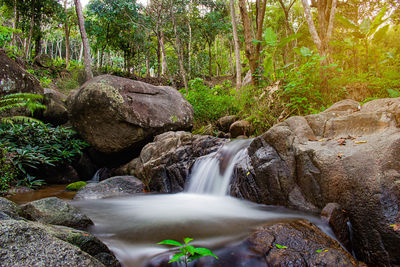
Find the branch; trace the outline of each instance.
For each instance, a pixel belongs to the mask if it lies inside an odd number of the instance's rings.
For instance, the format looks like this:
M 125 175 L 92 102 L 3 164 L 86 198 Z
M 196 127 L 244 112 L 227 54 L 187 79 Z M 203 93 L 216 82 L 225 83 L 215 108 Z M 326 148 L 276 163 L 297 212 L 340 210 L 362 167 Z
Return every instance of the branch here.
M 327 34 L 327 39 L 330 40 L 332 33 L 333 29 L 334 21 L 336 10 L 337 4 L 337 0 L 332 0 L 332 5 L 330 15 Z
M 315 25 L 313 21 L 312 15 L 311 13 L 309 3 L 308 5 L 308 0 L 302 0 L 302 3 L 304 11 L 308 25 L 309 31 L 312 37 L 314 42 L 316 45 L 318 50 L 320 51 L 322 47 L 321 40 L 316 30 Z

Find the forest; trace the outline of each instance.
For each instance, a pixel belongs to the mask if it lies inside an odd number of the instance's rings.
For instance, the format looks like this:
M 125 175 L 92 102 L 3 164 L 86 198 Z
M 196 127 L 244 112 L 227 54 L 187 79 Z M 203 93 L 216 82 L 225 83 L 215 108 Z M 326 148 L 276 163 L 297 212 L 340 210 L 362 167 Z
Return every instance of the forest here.
M 108 266 L 112 267 L 199 266 L 219 267 L 224 266 L 400 266 L 400 0 L 11 0 L 0 0 L 0 266 Z
M 51 72 L 31 69 L 45 87 L 54 86 L 64 92 L 77 88 L 82 81 L 78 77 L 86 57 L 95 75 L 107 73 L 171 85 L 184 93 L 189 102 L 194 105 L 196 125 L 200 128 L 224 115 L 236 114 L 252 123 L 258 134 L 275 124 L 293 115 L 302 115 L 320 112 L 338 100 L 348 98 L 363 102 L 378 98 L 399 95 L 399 34 L 400 13 L 398 1 L 323 0 L 319 1 L 281 0 L 232 1 L 208 0 L 155 0 L 139 2 L 128 0 L 90 0 L 82 11 L 90 53 L 85 57 L 75 5 L 78 1 L 1 0 L 0 45 L 11 55 L 32 62 L 39 55 L 47 55 L 59 70 Z

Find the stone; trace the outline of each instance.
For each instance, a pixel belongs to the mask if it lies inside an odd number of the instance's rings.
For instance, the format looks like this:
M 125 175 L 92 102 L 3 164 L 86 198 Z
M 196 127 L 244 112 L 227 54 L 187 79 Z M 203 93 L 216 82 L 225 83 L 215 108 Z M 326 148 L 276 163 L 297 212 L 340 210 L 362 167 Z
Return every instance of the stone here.
M 240 120 L 242 121 L 237 121 L 232 124 L 229 129 L 230 135 L 231 133 L 231 138 L 235 138 L 239 136 L 249 136 L 251 132 L 251 126 L 249 122 L 248 121 Z
M 42 121 L 58 126 L 67 123 L 68 119 L 68 112 L 67 107 L 65 103 L 66 96 L 59 92 L 53 89 L 49 89 L 45 88 L 44 91 L 45 100 L 44 103 L 46 105 L 46 109 L 43 112 L 42 117 Z
M 328 203 L 323 209 L 321 213 L 321 219 L 330 225 L 336 237 L 341 243 L 348 251 L 352 251 L 350 234 L 349 227 L 350 222 L 348 216 L 344 212 L 341 207 L 338 203 Z
M 43 94 L 43 89 L 40 85 L 39 81 L 35 77 L 24 70 L 20 65 L 10 58 L 7 55 L 5 51 L 0 49 L 0 97 L 7 94 L 20 93 L 26 93 Z
M 400 182 L 400 130 L 397 122 L 400 112 L 398 108 L 399 99 L 381 99 L 369 102 L 360 109 L 353 101 L 342 102 L 319 114 L 303 117 L 293 117 L 274 126 L 261 136 L 254 139 L 243 157 L 236 165 L 231 187 L 231 194 L 260 203 L 279 205 L 306 211 L 320 212 L 326 207 L 324 214 L 329 218 L 333 218 L 332 227 L 337 224 L 336 232 L 343 234 L 343 240 L 349 239 L 344 231 L 345 217 L 348 216 L 353 234 L 351 246 L 357 257 L 371 266 L 391 266 L 400 265 L 400 251 L 397 246 L 400 242 L 400 232 L 389 226 L 400 222 Z M 329 203 L 337 203 L 344 214 L 338 214 L 339 208 L 331 208 Z
M 217 128 L 222 131 L 224 132 L 228 132 L 231 125 L 236 121 L 237 121 L 238 117 L 235 115 L 228 115 L 230 116 L 225 116 L 218 119 L 217 122 Z
M 90 183 L 85 186 L 78 191 L 74 198 L 76 200 L 83 200 L 100 199 L 105 198 L 126 196 L 139 193 L 143 193 L 145 186 L 140 180 L 133 176 L 118 176 L 109 178 L 98 183 Z
M 141 152 L 139 157 L 120 168 L 119 172 L 134 175 L 144 182 L 147 188 L 151 191 L 161 192 L 166 193 L 179 192 L 184 189 L 185 182 L 189 174 L 190 169 L 197 158 L 214 152 L 229 140 L 203 135 L 193 135 L 187 132 L 180 131 L 178 132 L 169 132 L 156 136 L 153 142 L 146 145 Z
M 20 209 L 18 205 L 11 201 L 5 198 L 1 198 L 0 196 L 0 210 L 1 214 L 0 216 L 0 220 L 5 219 L 21 219 L 20 215 Z
M 292 220 L 292 221 L 273 223 L 257 227 L 246 239 L 236 244 L 232 244 L 213 251 L 218 257 L 218 259 L 209 256 L 200 258 L 194 262 L 194 266 L 203 267 L 229 267 L 252 266 L 364 266 L 366 265 L 356 260 L 335 240 L 331 238 L 314 225 L 305 219 Z M 145 267 L 165 266 L 171 257 L 168 253 L 154 257 L 144 264 Z
M 22 214 L 26 219 L 30 220 L 34 220 L 39 222 L 70 227 L 80 229 L 85 229 L 89 226 L 94 224 L 87 216 L 82 213 L 76 208 L 65 201 L 54 197 L 49 197 L 27 203 L 21 206 Z
M 191 129 L 193 121 L 193 108 L 176 89 L 164 86 L 155 86 L 141 82 L 109 75 L 101 75 L 87 82 L 77 91 L 69 95 L 67 101 L 71 123 L 81 136 L 96 149 L 101 152 L 110 154 L 128 150 L 141 149 L 146 141 L 151 140 L 155 135 L 172 130 L 182 130 Z
M 52 235 L 34 222 L 30 222 L 11 220 L 0 221 L 0 261 L 2 266 L 89 266 L 106 266 L 76 246 L 68 243 Z
M 53 62 L 52 58 L 48 55 L 44 54 L 40 54 L 34 58 L 34 63 L 40 67 L 47 68 L 51 68 L 53 66 Z

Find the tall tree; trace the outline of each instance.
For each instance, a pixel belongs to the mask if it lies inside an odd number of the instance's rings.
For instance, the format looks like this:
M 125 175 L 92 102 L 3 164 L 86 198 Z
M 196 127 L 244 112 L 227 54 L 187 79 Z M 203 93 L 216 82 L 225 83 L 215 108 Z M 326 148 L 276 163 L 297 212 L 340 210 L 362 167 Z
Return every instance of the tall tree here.
M 86 80 L 89 80 L 93 78 L 93 74 L 91 68 L 91 59 L 88 40 L 86 32 L 84 23 L 84 19 L 81 5 L 80 0 L 74 0 L 76 11 L 77 16 L 78 18 L 78 22 L 80 30 L 82 41 L 83 48 L 84 52 L 85 61 L 84 61 L 86 77 Z
M 238 36 L 237 26 L 236 17 L 235 6 L 235 2 L 234 0 L 230 0 L 230 8 L 231 14 L 232 28 L 234 43 L 235 58 L 236 64 L 236 86 L 237 90 L 239 90 L 241 86 L 242 82 L 241 81 L 241 70 L 240 49 L 240 42 Z
M 309 31 L 316 46 L 319 52 L 321 57 L 326 57 L 326 60 L 322 63 L 326 64 L 329 56 L 329 42 L 331 38 L 333 29 L 336 10 L 337 4 L 337 0 L 312 0 L 312 6 L 317 8 L 318 12 L 318 32 L 315 26 L 312 15 L 310 6 L 308 0 L 302 0 L 302 4 L 304 9 L 305 16 L 308 24 Z

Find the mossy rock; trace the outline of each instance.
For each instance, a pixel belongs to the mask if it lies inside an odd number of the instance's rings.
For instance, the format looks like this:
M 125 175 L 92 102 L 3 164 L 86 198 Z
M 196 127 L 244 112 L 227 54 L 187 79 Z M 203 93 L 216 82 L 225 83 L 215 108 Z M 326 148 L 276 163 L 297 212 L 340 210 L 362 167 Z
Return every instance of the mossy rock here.
M 67 184 L 66 190 L 71 191 L 77 191 L 82 188 L 86 186 L 87 184 L 87 183 L 83 181 L 80 181 L 72 183 L 68 185 Z

